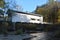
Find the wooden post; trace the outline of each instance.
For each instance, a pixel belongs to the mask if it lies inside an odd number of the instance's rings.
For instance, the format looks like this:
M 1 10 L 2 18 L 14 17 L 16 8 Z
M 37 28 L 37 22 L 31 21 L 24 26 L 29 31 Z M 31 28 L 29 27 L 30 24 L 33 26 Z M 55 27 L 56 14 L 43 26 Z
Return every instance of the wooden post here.
M 15 22 L 12 22 L 12 27 L 14 31 L 13 32 L 14 35 L 16 30 L 15 26 Z

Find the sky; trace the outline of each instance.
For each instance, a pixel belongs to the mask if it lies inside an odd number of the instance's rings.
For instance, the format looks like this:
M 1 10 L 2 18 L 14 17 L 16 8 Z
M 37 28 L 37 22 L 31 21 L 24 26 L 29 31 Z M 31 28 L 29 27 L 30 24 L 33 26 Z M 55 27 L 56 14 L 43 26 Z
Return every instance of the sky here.
M 16 0 L 16 3 L 21 6 L 22 10 L 22 11 L 27 12 L 31 12 L 35 10 L 37 6 L 40 6 L 48 2 L 46 1 L 48 0 Z

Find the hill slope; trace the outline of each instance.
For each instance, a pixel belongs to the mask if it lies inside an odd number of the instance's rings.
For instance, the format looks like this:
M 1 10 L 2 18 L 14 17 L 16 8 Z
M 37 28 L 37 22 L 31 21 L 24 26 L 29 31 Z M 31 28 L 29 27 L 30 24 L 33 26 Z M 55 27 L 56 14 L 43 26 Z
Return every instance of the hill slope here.
M 44 16 L 44 21 L 46 22 L 59 23 L 60 23 L 60 2 L 54 2 L 53 4 L 49 3 L 45 4 L 41 6 L 37 6 L 36 11 L 35 9 L 35 13 L 36 13 L 40 14 Z

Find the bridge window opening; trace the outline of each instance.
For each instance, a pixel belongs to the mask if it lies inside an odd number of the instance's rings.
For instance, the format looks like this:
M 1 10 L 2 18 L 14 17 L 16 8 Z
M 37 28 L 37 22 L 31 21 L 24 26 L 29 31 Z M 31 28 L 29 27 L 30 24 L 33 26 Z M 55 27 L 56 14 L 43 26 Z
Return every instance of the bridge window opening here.
M 31 18 L 31 20 L 35 20 L 37 19 Z
M 40 21 L 40 19 L 37 19 L 37 21 Z

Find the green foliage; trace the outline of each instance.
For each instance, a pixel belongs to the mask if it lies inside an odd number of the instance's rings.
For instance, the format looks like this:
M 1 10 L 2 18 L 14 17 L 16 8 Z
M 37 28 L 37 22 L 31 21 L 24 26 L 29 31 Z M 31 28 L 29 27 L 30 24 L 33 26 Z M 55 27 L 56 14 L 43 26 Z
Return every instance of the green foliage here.
M 9 32 L 7 30 L 8 26 L 8 23 L 6 22 L 0 22 L 0 34 L 4 34 Z
M 16 30 L 16 34 L 15 32 L 16 35 L 23 34 L 23 32 L 20 28 L 20 30 Z
M 0 7 L 3 8 L 5 3 L 4 0 L 0 0 Z

